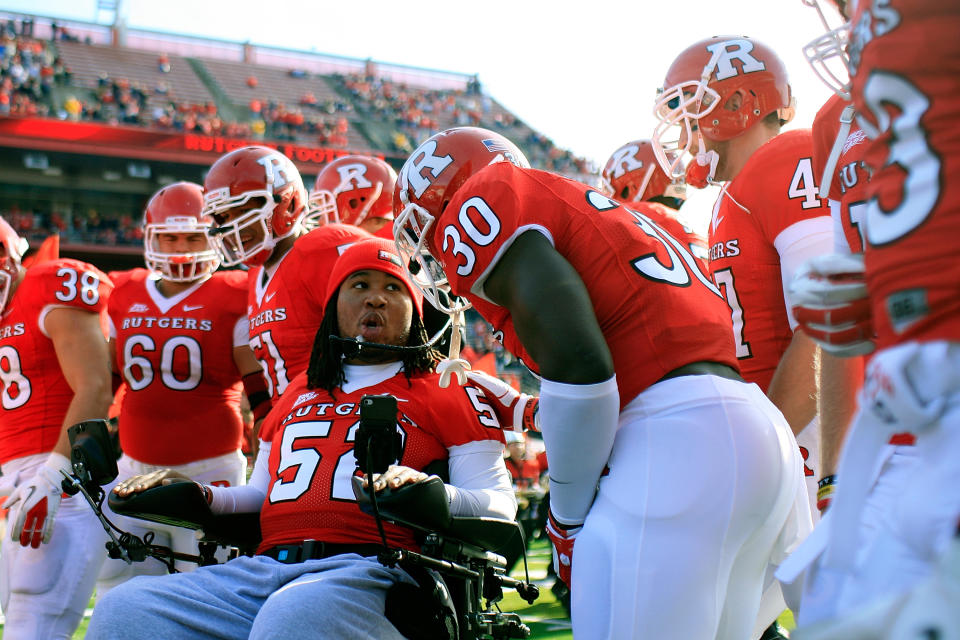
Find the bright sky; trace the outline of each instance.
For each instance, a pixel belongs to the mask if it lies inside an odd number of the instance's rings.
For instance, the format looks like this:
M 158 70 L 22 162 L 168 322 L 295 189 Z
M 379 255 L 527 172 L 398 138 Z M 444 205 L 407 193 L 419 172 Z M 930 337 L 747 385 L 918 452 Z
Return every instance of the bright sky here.
M 823 31 L 815 11 L 798 0 L 600 0 L 589 2 L 526 0 L 414 0 L 405 2 L 380 0 L 267 0 L 121 0 L 129 26 L 299 49 L 337 55 L 467 73 L 477 73 L 486 92 L 558 145 L 602 165 L 614 150 L 629 140 L 650 137 L 655 123 L 652 113 L 653 98 L 672 59 L 689 44 L 712 35 L 750 35 L 773 47 L 785 62 L 799 104 L 794 126 L 808 126 L 830 91 L 816 78 L 802 56 L 801 46 Z M 0 0 L 0 9 L 91 21 L 106 20 L 106 14 L 98 14 L 96 0 Z

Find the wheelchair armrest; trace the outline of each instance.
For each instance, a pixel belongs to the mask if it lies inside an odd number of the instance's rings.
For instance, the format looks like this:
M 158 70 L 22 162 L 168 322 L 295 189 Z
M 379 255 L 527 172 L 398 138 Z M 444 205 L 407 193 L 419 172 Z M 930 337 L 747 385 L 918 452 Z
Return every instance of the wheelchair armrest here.
M 448 499 L 443 481 L 438 476 L 430 476 L 426 480 L 401 487 L 397 489 L 387 489 L 377 494 L 377 505 L 383 518 L 427 531 L 433 531 L 447 528 L 451 518 Z M 352 477 L 352 487 L 360 508 L 369 515 L 373 513 L 370 496 L 362 485 L 362 478 L 356 476 Z
M 203 530 L 203 540 L 226 546 L 237 547 L 242 550 L 256 549 L 261 540 L 259 512 L 220 514 L 213 514 L 199 486 L 193 482 L 177 482 L 168 485 L 151 488 L 143 492 L 121 497 L 111 492 L 108 498 L 108 504 L 115 513 L 129 517 L 195 530 Z
M 496 518 L 451 516 L 448 499 L 443 481 L 439 477 L 431 476 L 425 480 L 393 490 L 387 489 L 377 495 L 378 507 L 383 518 L 429 532 L 435 532 L 502 555 L 510 550 L 523 549 L 519 524 L 515 521 Z M 369 493 L 362 488 L 362 478 L 353 477 L 353 489 L 361 510 L 372 515 Z
M 117 514 L 164 524 L 192 529 L 205 529 L 211 522 L 213 515 L 200 487 L 195 482 L 179 482 L 156 487 L 141 492 L 122 497 L 110 491 L 107 505 Z
M 517 557 L 523 550 L 524 546 L 519 524 L 515 521 L 498 518 L 482 517 L 464 517 L 456 516 L 451 519 L 450 527 L 440 533 L 492 552 L 509 557 Z

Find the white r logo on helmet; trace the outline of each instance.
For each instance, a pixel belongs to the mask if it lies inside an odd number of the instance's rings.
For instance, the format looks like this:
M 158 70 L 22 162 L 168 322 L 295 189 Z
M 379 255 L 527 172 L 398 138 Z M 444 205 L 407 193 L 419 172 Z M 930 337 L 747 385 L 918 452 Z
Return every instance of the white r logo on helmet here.
M 440 174 L 453 160 L 450 155 L 440 156 L 434 155 L 437 145 L 436 140 L 428 140 L 415 151 L 402 168 L 399 178 L 403 190 L 412 189 L 416 197 L 420 198 L 430 185 L 431 180 L 423 175 L 423 168 L 429 168 L 431 177 L 437 178 Z
M 616 151 L 611 159 L 612 165 L 611 175 L 616 178 L 621 177 L 629 171 L 639 170 L 644 168 L 644 163 L 635 157 L 639 150 L 639 147 L 635 145 L 628 145 Z
M 271 153 L 258 159 L 257 162 L 265 168 L 266 178 L 266 183 L 275 189 L 279 188 L 292 181 L 292 176 L 296 170 L 289 159 L 285 156 L 278 153 Z
M 340 183 L 337 190 L 340 191 L 352 188 L 368 188 L 374 186 L 366 176 L 367 167 L 361 163 L 351 163 L 336 167 L 340 177 Z
M 723 80 L 738 75 L 738 70 L 732 65 L 732 59 L 741 61 L 743 73 L 748 73 L 765 70 L 765 64 L 750 54 L 754 47 L 753 43 L 744 39 L 734 39 L 708 45 L 707 48 L 716 60 L 715 66 L 716 70 L 716 80 Z

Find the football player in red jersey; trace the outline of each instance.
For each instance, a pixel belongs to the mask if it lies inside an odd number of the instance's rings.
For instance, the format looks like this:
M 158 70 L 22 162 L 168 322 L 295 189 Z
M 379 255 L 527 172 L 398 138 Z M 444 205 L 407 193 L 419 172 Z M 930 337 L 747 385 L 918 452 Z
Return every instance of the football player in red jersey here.
M 322 316 L 326 281 L 333 263 L 347 246 L 371 235 L 358 227 L 332 222 L 306 233 L 302 226 L 307 204 L 307 194 L 298 170 L 286 156 L 268 147 L 251 146 L 227 153 L 212 165 L 205 179 L 204 214 L 214 219 L 210 234 L 223 262 L 227 266 L 241 264 L 249 267 L 247 308 L 251 347 L 262 367 L 272 404 L 284 393 L 291 380 L 306 369 L 313 337 Z M 260 434 L 262 441 L 270 441 L 272 434 Z M 264 416 L 254 413 L 258 421 Z
M 550 463 L 551 512 L 549 530 L 557 552 L 560 577 L 571 582 L 574 637 L 744 638 L 753 630 L 766 562 L 788 536 L 781 536 L 801 481 L 801 463 L 795 440 L 781 415 L 756 387 L 741 381 L 730 335 L 729 311 L 720 293 L 684 245 L 665 232 L 646 214 L 644 202 L 627 208 L 590 187 L 547 172 L 530 169 L 520 149 L 497 132 L 467 127 L 447 130 L 423 142 L 398 173 L 394 234 L 412 279 L 434 305 L 458 312 L 437 294 L 445 288 L 469 299 L 502 336 L 503 345 L 541 375 L 539 420 Z M 690 602 L 712 604 L 693 617 L 689 613 Z M 770 517 L 757 520 L 758 509 Z
M 336 159 L 325 166 L 317 176 L 314 187 L 310 192 L 304 225 L 308 230 L 332 222 L 338 222 L 359 227 L 379 237 L 392 239 L 392 222 L 394 217 L 392 201 L 396 180 L 396 171 L 383 160 L 370 156 L 350 155 Z
M 600 189 L 603 194 L 629 206 L 633 202 L 647 202 L 645 209 L 653 220 L 676 238 L 684 242 L 692 254 L 706 261 L 709 251 L 706 239 L 682 222 L 678 212 L 685 199 L 685 186 L 681 180 L 671 180 L 659 165 L 650 140 L 636 140 L 624 144 L 615 151 L 601 170 L 600 177 Z
M 111 354 L 115 370 L 127 385 L 119 407 L 120 441 L 124 454 L 118 462 L 119 480 L 169 466 L 200 482 L 230 486 L 246 483 L 246 460 L 240 451 L 243 434 L 240 401 L 245 388 L 255 413 L 270 405 L 261 369 L 249 346 L 246 273 L 242 271 L 215 272 L 220 261 L 207 235 L 211 220 L 202 216 L 203 192 L 199 184 L 179 182 L 161 188 L 147 203 L 143 219 L 145 268 L 113 274 L 114 289 L 108 306 Z M 182 528 L 148 525 L 142 521 L 115 516 L 123 528 L 140 536 L 152 530 L 157 541 L 183 553 L 197 554 L 196 536 Z M 106 560 L 97 584 L 98 599 L 117 584 L 137 574 L 165 574 L 167 568 L 158 561 L 130 564 L 120 559 Z
M 841 486 L 837 493 L 824 565 L 853 576 L 836 605 L 841 619 L 856 607 L 884 598 L 901 607 L 898 597 L 937 575 L 934 565 L 954 538 L 960 506 L 960 477 L 957 399 L 960 393 L 960 271 L 950 239 L 960 226 L 960 189 L 950 180 L 960 162 L 960 127 L 956 124 L 959 9 L 953 1 L 937 0 L 866 2 L 851 3 L 851 34 L 847 49 L 851 76 L 851 95 L 858 124 L 867 136 L 863 157 L 872 174 L 866 189 L 864 267 L 876 347 L 867 369 L 856 416 L 840 464 Z M 915 435 L 917 464 L 895 493 L 888 494 L 881 526 L 866 550 L 863 542 L 870 533 L 857 526 L 886 441 L 893 433 L 905 431 Z M 808 638 L 880 637 L 837 627 L 828 621 Z M 952 630 L 933 624 L 934 610 L 927 623 L 915 617 L 916 627 L 929 637 L 947 636 Z M 955 595 L 950 606 L 955 618 L 959 600 Z
M 815 419 L 817 413 L 816 344 L 800 330 L 793 316 L 789 286 L 797 269 L 810 257 L 831 252 L 833 239 L 829 212 L 819 193 L 811 159 L 813 148 L 810 130 L 780 131 L 793 116 L 793 100 L 785 66 L 773 50 L 755 39 L 735 36 L 718 36 L 694 43 L 678 55 L 667 72 L 656 103 L 656 113 L 660 121 L 654 134 L 655 150 L 662 167 L 673 176 L 685 176 L 691 186 L 724 182 L 709 225 L 710 267 L 714 281 L 722 290 L 731 309 L 737 356 L 745 379 L 758 384 L 787 418 L 804 454 L 808 496 L 814 515 L 820 467 L 820 431 Z M 684 151 L 694 155 L 685 171 L 680 163 Z M 680 129 L 676 143 L 665 141 L 667 133 Z
M 90 264 L 70 259 L 53 259 L 24 270 L 20 263 L 28 243 L 0 218 L 0 403 L 3 409 L 0 419 L 0 492 L 8 496 L 2 506 L 10 509 L 0 555 L 0 605 L 5 616 L 4 635 L 10 638 L 70 638 L 81 619 L 103 559 L 105 537 L 97 519 L 81 497 L 62 497 L 62 473 L 72 473 L 66 428 L 81 421 L 106 418 L 112 395 L 108 350 L 101 323 L 112 285 L 108 277 Z
M 401 569 L 382 566 L 376 558 L 381 539 L 374 519 L 357 508 L 350 484 L 356 470 L 353 447 L 361 397 L 370 394 L 392 394 L 399 402 L 397 428 L 404 441 L 400 462 L 375 479 L 375 489 L 396 488 L 428 477 L 421 470 L 432 461 L 447 460 L 450 478 L 447 488 L 452 514 L 514 518 L 516 505 L 503 459 L 503 432 L 481 392 L 473 387 L 439 387 L 434 369 L 440 354 L 424 346 L 427 336 L 421 318 L 422 296 L 406 277 L 392 242 L 372 238 L 348 248 L 334 266 L 326 288 L 324 321 L 316 335 L 309 371 L 297 376 L 266 420 L 276 435 L 272 443 L 265 443 L 247 487 L 207 487 L 214 512 L 259 511 L 263 536 L 258 555 L 184 574 L 130 581 L 114 590 L 97 606 L 87 634 L 87 639 L 181 638 L 345 638 L 398 639 L 403 638 L 383 615 L 386 592 L 394 583 L 411 581 Z M 412 529 L 384 522 L 384 534 L 391 545 L 416 548 Z M 128 493 L 144 480 L 136 478 L 117 488 L 121 495 Z

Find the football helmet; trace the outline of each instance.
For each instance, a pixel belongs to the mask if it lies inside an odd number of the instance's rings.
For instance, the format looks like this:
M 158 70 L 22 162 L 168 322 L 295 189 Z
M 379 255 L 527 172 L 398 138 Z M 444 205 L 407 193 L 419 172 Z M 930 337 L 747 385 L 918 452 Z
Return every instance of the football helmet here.
M 145 261 L 148 268 L 165 279 L 174 282 L 190 282 L 215 271 L 219 264 L 219 255 L 213 248 L 209 239 L 210 218 L 203 214 L 203 190 L 200 185 L 188 182 L 177 182 L 164 187 L 152 196 L 145 209 L 143 224 L 144 229 Z M 159 234 L 191 234 L 202 233 L 206 241 L 206 247 L 203 251 L 172 253 L 160 251 L 158 239 Z
M 309 196 L 304 226 L 309 229 L 331 222 L 337 222 L 358 226 L 368 219 L 379 218 L 393 221 L 393 196 L 397 175 L 393 168 L 383 160 L 374 157 L 358 155 L 349 155 L 337 159 L 325 166 L 317 176 L 314 187 Z
M 793 118 L 793 102 L 785 66 L 771 48 L 754 39 L 743 36 L 717 36 L 692 44 L 674 60 L 658 93 L 654 111 L 658 124 L 653 134 L 654 151 L 661 166 L 670 178 L 679 178 L 684 175 L 683 154 L 706 156 L 703 137 L 713 141 L 726 141 L 738 136 L 775 110 L 785 123 Z M 667 133 L 680 127 L 680 135 L 674 140 L 668 139 Z M 695 139 L 700 147 L 696 152 L 690 152 Z M 739 104 L 730 100 L 735 97 L 739 98 Z
M 28 248 L 27 240 L 19 236 L 14 230 L 4 219 L 0 217 L 0 242 L 2 253 L 0 257 L 0 312 L 4 311 L 14 284 L 22 270 L 21 261 Z
M 626 203 L 648 201 L 657 196 L 683 199 L 685 195 L 685 186 L 682 182 L 670 180 L 658 163 L 650 140 L 636 140 L 625 144 L 613 153 L 602 169 L 600 175 L 600 188 L 604 195 Z
M 468 179 L 488 165 L 499 162 L 509 162 L 524 168 L 529 168 L 529 163 L 523 153 L 511 142 L 503 136 L 490 130 L 473 127 L 456 127 L 431 136 L 413 152 L 400 170 L 393 199 L 393 209 L 398 213 L 393 228 L 397 248 L 414 284 L 434 307 L 449 314 L 467 308 L 469 304 L 461 299 L 446 296 L 448 286 L 442 264 L 432 256 L 429 244 L 434 221 L 442 213 L 457 191 Z
M 850 101 L 849 59 L 846 49 L 850 34 L 850 24 L 847 20 L 835 27 L 828 18 L 829 11 L 825 12 L 822 5 L 828 4 L 834 8 L 842 18 L 847 19 L 844 14 L 846 3 L 842 0 L 801 0 L 805 5 L 815 9 L 824 28 L 825 32 L 809 42 L 803 48 L 804 55 L 815 73 L 829 88 L 846 101 Z
M 288 158 L 276 150 L 261 146 L 250 146 L 234 150 L 219 158 L 211 167 L 204 181 L 204 203 L 203 214 L 212 218 L 213 222 L 209 233 L 224 265 L 230 266 L 243 263 L 249 266 L 261 265 L 269 258 L 277 242 L 298 232 L 306 210 L 307 193 L 298 170 Z M 233 209 L 240 210 L 231 216 Z

